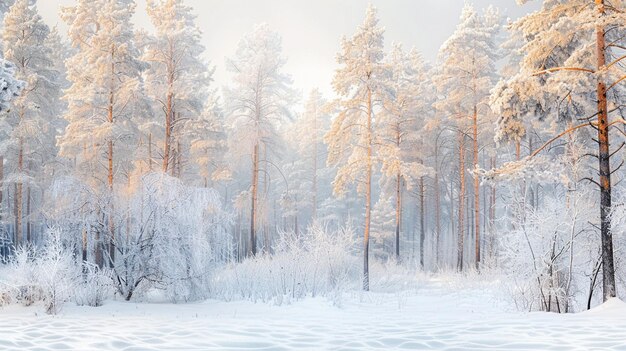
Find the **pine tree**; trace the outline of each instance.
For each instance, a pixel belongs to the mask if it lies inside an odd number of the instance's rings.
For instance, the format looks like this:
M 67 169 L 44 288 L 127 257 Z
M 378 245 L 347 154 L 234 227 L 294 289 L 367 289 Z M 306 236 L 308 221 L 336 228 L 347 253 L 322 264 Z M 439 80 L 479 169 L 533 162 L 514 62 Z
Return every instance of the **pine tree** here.
M 389 184 L 383 184 L 382 195 L 388 197 L 392 193 L 395 200 L 395 253 L 396 259 L 400 259 L 400 241 L 402 213 L 403 204 L 402 199 L 403 190 L 417 185 L 420 191 L 421 209 L 424 210 L 424 178 L 428 170 L 424 166 L 424 156 L 421 152 L 420 146 L 422 138 L 421 131 L 425 118 L 430 112 L 430 98 L 426 82 L 428 82 L 426 66 L 420 54 L 414 50 L 406 54 L 400 45 L 396 44 L 388 56 L 388 62 L 391 72 L 388 85 L 390 93 L 384 100 L 384 112 L 379 117 L 381 128 L 380 132 L 381 138 L 380 153 L 384 183 L 392 183 L 393 191 L 388 191 Z M 425 236 L 423 211 L 421 219 L 420 242 L 424 241 Z M 423 244 L 422 247 L 421 261 L 423 266 Z
M 325 139 L 329 147 L 328 164 L 340 166 L 333 184 L 335 195 L 344 195 L 348 184 L 357 183 L 357 188 L 365 197 L 364 242 L 364 265 L 363 290 L 369 290 L 369 244 L 372 202 L 372 182 L 374 169 L 380 159 L 377 146 L 379 142 L 378 128 L 375 110 L 381 106 L 386 90 L 386 83 L 389 77 L 389 71 L 384 61 L 383 41 L 384 29 L 378 25 L 377 10 L 371 5 L 367 8 L 365 20 L 352 37 L 342 39 L 342 50 L 336 59 L 341 66 L 336 72 L 333 81 L 333 87 L 339 97 L 333 104 L 338 113 L 332 123 L 330 131 L 326 134 Z
M 235 155 L 242 155 L 251 157 L 250 208 L 250 239 L 248 255 L 256 255 L 257 248 L 259 176 L 262 172 L 267 175 L 268 156 L 278 135 L 278 127 L 289 114 L 289 106 L 292 99 L 291 78 L 282 71 L 286 61 L 282 54 L 281 37 L 266 24 L 256 25 L 256 27 L 240 41 L 235 56 L 227 61 L 227 68 L 233 75 L 234 86 L 226 89 L 227 112 L 232 122 L 231 149 Z
M 502 136 L 519 130 L 524 118 L 544 117 L 536 114 L 532 104 L 524 103 L 533 99 L 558 108 L 557 122 L 583 121 L 583 124 L 571 124 L 522 161 L 526 163 L 558 139 L 590 126 L 597 135 L 594 139 L 597 154 L 591 154 L 598 159 L 598 181 L 588 178 L 600 189 L 599 220 L 604 301 L 616 295 L 615 270 L 610 214 L 612 209 L 612 187 L 611 176 L 616 170 L 611 167 L 611 157 L 616 152 L 610 149 L 610 132 L 625 121 L 619 116 L 621 109 L 609 106 L 621 106 L 618 98 L 624 94 L 623 80 L 626 74 L 621 63 L 626 58 L 619 53 L 624 46 L 625 30 L 621 15 L 626 9 L 626 3 L 621 1 L 589 0 L 576 0 L 566 2 L 544 1 L 541 10 L 525 16 L 513 24 L 513 30 L 518 31 L 525 40 L 521 50 L 523 57 L 520 64 L 520 73 L 511 79 L 510 86 L 529 81 L 520 104 L 511 103 L 504 106 L 510 113 L 499 121 L 499 132 Z M 497 173 L 507 173 L 518 167 L 514 164 L 506 164 Z M 544 99 L 546 92 L 559 98 L 552 101 Z
M 48 40 L 50 30 L 29 0 L 17 0 L 4 19 L 3 41 L 10 44 L 5 49 L 4 56 L 17 64 L 17 77 L 28 84 L 22 95 L 15 102 L 15 107 L 8 117 L 12 126 L 11 136 L 3 142 L 13 155 L 10 159 L 15 164 L 11 178 L 15 185 L 14 209 L 15 225 L 15 245 L 23 244 L 23 220 L 25 207 L 22 201 L 27 200 L 27 217 L 30 218 L 30 201 L 31 197 L 30 190 L 38 172 L 43 168 L 45 161 L 55 157 L 55 140 L 57 128 L 63 125 L 58 123 L 62 105 L 59 101 L 62 85 L 62 73 L 55 70 L 52 49 Z M 26 241 L 31 242 L 30 219 L 27 223 Z M 23 190 L 26 182 L 26 192 Z
M 68 108 L 64 116 L 69 123 L 59 142 L 61 155 L 76 159 L 80 168 L 93 178 L 94 185 L 105 183 L 107 188 L 102 190 L 107 200 L 102 212 L 106 216 L 109 262 L 113 264 L 115 257 L 115 228 L 111 197 L 114 190 L 116 166 L 123 166 L 122 161 L 132 159 L 131 147 L 136 134 L 133 122 L 135 104 L 141 91 L 140 71 L 144 67 L 138 59 L 139 52 L 135 46 L 133 28 L 131 20 L 135 6 L 133 0 L 79 0 L 75 6 L 64 9 L 62 15 L 69 27 L 68 36 L 76 53 L 67 60 L 68 79 L 72 85 L 65 91 L 64 99 L 68 102 Z M 95 249 L 96 261 L 99 265 L 103 265 L 104 248 L 100 242 L 100 229 L 98 229 L 94 240 L 99 247 Z M 107 177 L 102 179 L 102 164 Z
M 163 159 L 162 168 L 163 172 L 176 172 L 175 165 L 171 165 L 175 159 L 180 160 L 180 156 L 172 154 L 176 145 L 181 142 L 185 121 L 197 118 L 203 111 L 203 102 L 207 97 L 207 90 L 213 70 L 209 69 L 201 58 L 204 48 L 200 43 L 201 33 L 195 23 L 195 16 L 192 12 L 192 8 L 185 5 L 183 0 L 148 0 L 147 5 L 147 12 L 156 30 L 155 35 L 147 39 L 146 49 L 142 57 L 150 66 L 146 73 L 146 85 L 148 94 L 157 104 L 155 110 L 162 111 L 164 116 L 163 151 Z
M 459 169 L 460 177 L 458 250 L 457 267 L 461 271 L 463 267 L 463 255 L 465 235 L 464 214 L 464 206 L 466 193 L 465 186 L 466 169 L 465 164 L 465 139 L 469 136 L 472 142 L 472 168 L 477 169 L 479 165 L 479 138 L 480 126 L 486 115 L 491 113 L 487 104 L 491 89 L 495 83 L 495 63 L 498 58 L 496 38 L 500 28 L 500 22 L 498 12 L 490 7 L 481 15 L 467 2 L 461 14 L 460 22 L 452 36 L 445 42 L 440 50 L 439 57 L 441 68 L 440 76 L 437 77 L 439 88 L 445 91 L 447 96 L 439 105 L 445 111 L 456 118 L 459 142 Z M 473 190 L 474 200 L 473 205 L 474 209 L 475 257 L 476 268 L 479 268 L 481 258 L 480 193 L 480 183 L 478 177 L 474 175 Z
M 294 145 L 293 166 L 299 172 L 292 172 L 290 179 L 290 188 L 296 191 L 302 203 L 301 210 L 309 209 L 311 222 L 317 218 L 317 213 L 323 194 L 322 184 L 327 180 L 327 173 L 325 169 L 325 161 L 326 149 L 323 143 L 323 137 L 329 126 L 330 116 L 325 110 L 327 103 L 318 89 L 313 89 L 309 94 L 304 104 L 304 111 L 299 119 L 289 128 L 292 132 L 290 138 Z

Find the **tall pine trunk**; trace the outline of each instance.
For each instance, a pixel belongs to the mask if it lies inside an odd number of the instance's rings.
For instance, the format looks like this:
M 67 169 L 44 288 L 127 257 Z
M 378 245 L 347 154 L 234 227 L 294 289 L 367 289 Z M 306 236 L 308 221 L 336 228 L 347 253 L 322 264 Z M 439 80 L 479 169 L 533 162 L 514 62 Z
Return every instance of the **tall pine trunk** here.
M 604 301 L 616 296 L 615 274 L 612 236 L 610 222 L 611 200 L 611 178 L 610 155 L 609 130 L 608 118 L 607 89 L 606 84 L 600 76 L 597 87 L 598 111 L 598 140 L 599 152 L 598 157 L 599 161 L 600 193 L 600 220 L 602 255 L 603 293 Z M 600 71 L 604 69 L 606 65 L 606 55 L 605 30 L 603 26 L 599 25 L 596 29 L 597 70 Z M 600 16 L 604 15 L 604 0 L 595 0 Z
M 162 172 L 167 173 L 169 168 L 171 144 L 172 125 L 173 121 L 173 109 L 172 105 L 173 101 L 173 95 L 170 91 L 167 96 L 166 108 L 165 125 L 164 149 L 163 152 L 163 159 Z
M 26 239 L 27 243 L 31 243 L 33 242 L 32 237 L 32 232 L 31 211 L 31 190 L 30 186 L 27 186 L 26 195 Z
M 367 108 L 367 150 L 366 191 L 365 216 L 364 239 L 364 265 L 363 288 L 365 291 L 369 291 L 369 243 L 371 214 L 371 196 L 372 168 L 372 151 L 373 146 L 372 133 L 372 91 L 368 87 Z
M 396 222 L 395 227 L 395 252 L 396 260 L 399 261 L 400 259 L 400 233 L 401 229 L 402 207 L 402 193 L 401 189 L 402 183 L 402 179 L 399 171 L 396 175 L 396 211 L 395 218 Z
M 419 188 L 420 188 L 419 192 L 420 202 L 420 266 L 423 270 L 425 265 L 424 255 L 425 233 L 425 189 L 424 178 L 423 175 L 420 179 Z
M 313 166 L 312 191 L 313 195 L 312 204 L 312 219 L 315 220 L 317 219 L 317 187 L 318 157 L 318 135 L 319 133 L 317 123 L 318 125 L 317 116 L 317 104 L 313 118 L 313 130 L 314 134 L 313 149 Z
M 111 138 L 108 142 L 108 182 L 109 200 L 110 202 L 108 212 L 108 223 L 109 245 L 109 255 L 110 265 L 112 268 L 115 260 L 115 231 L 113 211 L 114 211 L 113 198 L 113 189 L 114 173 L 113 158 L 114 156 L 112 135 Z M 114 105 L 115 101 L 114 94 L 115 60 L 115 48 L 113 45 L 111 52 L 111 84 L 109 93 L 108 116 L 108 121 L 113 128 L 114 120 Z
M 256 214 L 257 208 L 258 186 L 259 179 L 258 175 L 259 171 L 259 146 L 258 142 L 254 145 L 253 156 L 251 191 L 251 204 L 250 227 L 250 241 L 249 256 L 254 256 L 257 252 L 256 242 L 257 244 L 256 229 Z
M 23 183 L 19 179 L 16 185 L 15 204 L 15 219 L 16 247 L 23 244 L 23 230 L 22 226 L 23 212 Z M 24 140 L 22 138 L 19 139 L 18 164 L 18 173 L 21 180 L 23 169 Z M 23 118 L 23 114 L 21 118 Z
M 153 169 L 152 146 L 152 133 L 149 133 L 148 138 L 148 168 L 151 173 Z
M 435 224 L 436 228 L 435 237 L 435 265 L 438 266 L 439 265 L 440 247 L 441 225 L 441 209 L 440 186 L 439 163 L 439 154 L 438 139 L 435 146 L 435 165 L 434 184 L 435 206 Z
M 458 227 L 457 250 L 457 271 L 463 271 L 464 250 L 465 228 L 465 224 L 464 220 L 465 214 L 465 191 L 466 193 L 465 185 L 465 156 L 464 133 L 460 129 L 458 132 L 459 156 L 459 190 L 458 203 L 459 201 L 458 210 Z
M 474 218 L 475 250 L 475 261 L 476 269 L 479 269 L 481 257 L 480 236 L 480 185 L 478 176 L 474 174 Z M 479 157 L 478 127 L 478 116 L 477 107 L 475 104 L 473 112 L 473 163 L 474 169 L 478 169 Z

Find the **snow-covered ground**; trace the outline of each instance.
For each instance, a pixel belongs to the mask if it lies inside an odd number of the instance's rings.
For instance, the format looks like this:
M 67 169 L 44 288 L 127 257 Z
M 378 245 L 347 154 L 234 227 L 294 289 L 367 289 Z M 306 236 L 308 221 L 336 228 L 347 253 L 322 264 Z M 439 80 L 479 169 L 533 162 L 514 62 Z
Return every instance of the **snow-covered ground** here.
M 415 350 L 626 350 L 626 304 L 616 299 L 590 311 L 577 314 L 522 313 L 513 311 L 508 303 L 495 297 L 501 295 L 497 284 L 486 284 L 482 287 L 460 288 L 434 279 L 415 291 L 393 294 L 371 293 L 353 293 L 333 302 L 324 298 L 311 298 L 280 306 L 265 303 L 208 301 L 203 303 L 174 305 L 168 304 L 130 303 L 111 301 L 101 308 L 79 307 L 67 303 L 60 315 L 50 316 L 41 313 L 41 307 L 8 306 L 0 309 L 0 350 L 300 350 L 324 350 L 408 349 Z

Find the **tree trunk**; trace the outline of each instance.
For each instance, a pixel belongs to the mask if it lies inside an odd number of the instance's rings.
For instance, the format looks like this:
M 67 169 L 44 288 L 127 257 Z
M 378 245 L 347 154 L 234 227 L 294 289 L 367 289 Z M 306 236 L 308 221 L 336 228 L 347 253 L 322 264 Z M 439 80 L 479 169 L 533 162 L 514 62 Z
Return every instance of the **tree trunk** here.
M 174 50 L 172 41 L 168 40 L 168 47 L 169 59 L 167 63 L 167 89 L 168 87 L 167 97 L 165 105 L 165 138 L 163 141 L 163 173 L 167 173 L 169 166 L 172 135 L 172 128 L 174 121 L 174 71 L 175 69 L 173 60 Z
M 370 232 L 371 210 L 371 194 L 372 168 L 372 149 L 373 145 L 372 134 L 372 91 L 368 88 L 367 113 L 367 154 L 366 187 L 365 219 L 364 236 L 364 266 L 363 287 L 364 291 L 369 291 L 369 238 Z
M 31 190 L 30 186 L 27 186 L 26 195 L 26 203 L 27 201 L 26 208 L 26 239 L 27 243 L 32 243 L 32 235 L 31 214 Z
M 313 143 L 313 169 L 312 190 L 313 194 L 312 205 L 312 217 L 314 220 L 317 219 L 317 183 L 318 161 L 318 138 L 317 115 L 317 104 L 316 109 L 314 114 L 313 123 L 314 140 Z
M 402 206 L 401 181 L 402 183 L 401 175 L 398 173 L 396 176 L 396 215 L 395 238 L 395 255 L 398 262 L 400 261 L 400 232 L 401 228 Z
M 151 173 L 153 169 L 152 146 L 152 133 L 149 133 L 148 140 L 148 168 Z
M 259 157 L 259 145 L 258 143 L 254 146 L 253 155 L 253 167 L 252 172 L 251 195 L 251 203 L 250 236 L 250 241 L 249 256 L 253 256 L 257 254 L 256 241 L 257 241 L 256 234 L 256 219 L 257 201 L 258 189 Z
M 420 266 L 423 270 L 425 265 L 424 257 L 425 231 L 425 192 L 424 179 L 423 175 L 420 179 L 420 196 L 419 194 L 420 200 Z
M 475 259 L 476 269 L 479 269 L 481 259 L 480 234 L 480 185 L 478 176 L 474 174 L 474 218 L 475 250 Z M 477 106 L 474 106 L 473 117 L 473 161 L 474 169 L 477 169 L 479 165 L 479 154 L 478 131 L 478 117 Z
M 496 184 L 491 184 L 490 208 L 489 209 L 489 223 L 491 238 L 490 242 L 491 246 L 494 250 L 490 250 L 492 257 L 497 257 L 494 251 L 497 246 L 495 242 L 496 241 L 495 236 L 495 229 L 496 207 Z M 497 160 L 495 154 L 491 159 L 491 169 L 495 169 L 497 164 Z
M 441 211 L 440 186 L 439 163 L 439 155 L 438 140 L 435 146 L 435 167 L 434 182 L 435 204 L 435 222 L 436 226 L 435 241 L 435 265 L 438 266 L 439 264 L 440 246 L 441 224 Z
M 181 145 L 180 141 L 177 141 L 176 153 L 177 157 L 176 157 L 177 177 L 180 179 L 182 179 L 182 152 Z
M 112 267 L 115 260 L 115 232 L 113 212 L 114 211 L 113 198 L 113 182 L 114 178 L 113 157 L 114 157 L 113 150 L 113 141 L 111 138 L 108 142 L 108 188 L 110 200 L 110 204 L 108 213 L 109 253 L 110 266 Z M 111 84 L 109 94 L 108 117 L 108 121 L 113 128 L 114 120 L 114 105 L 115 101 L 114 96 L 115 60 L 115 48 L 113 45 L 111 53 L 111 57 L 112 61 L 111 66 Z
M 603 296 L 604 301 L 616 296 L 615 274 L 612 236 L 610 224 L 611 198 L 611 177 L 609 131 L 608 118 L 607 93 L 607 88 L 603 78 L 599 78 L 597 87 L 598 109 L 598 138 L 599 152 L 598 157 L 599 161 L 600 193 L 600 221 L 602 252 Z M 597 26 L 596 31 L 597 68 L 598 72 L 605 68 L 606 63 L 605 52 L 605 29 L 601 26 Z M 600 15 L 604 15 L 604 0 L 595 0 Z
M 16 247 L 23 244 L 23 232 L 22 228 L 23 208 L 23 183 L 19 179 L 16 185 L 15 204 L 15 223 L 16 243 Z M 22 137 L 19 141 L 18 162 L 18 173 L 21 180 L 23 170 L 23 164 L 24 142 Z
M 458 230 L 457 253 L 457 270 L 462 272 L 463 268 L 464 244 L 465 228 L 464 218 L 465 214 L 465 156 L 464 135 L 462 131 L 458 131 L 459 155 L 459 189 L 458 222 Z
M 0 155 L 0 222 L 1 224 L 3 218 L 2 213 L 3 215 L 2 209 L 4 197 L 3 198 L 4 192 L 3 193 L 4 185 L 4 157 Z M 7 245 L 3 244 L 2 248 L 3 252 L 3 256 L 5 259 L 7 254 L 8 255 L 7 249 Z M 6 225 L 2 227 L 6 228 Z M 8 236 L 6 239 L 8 240 Z

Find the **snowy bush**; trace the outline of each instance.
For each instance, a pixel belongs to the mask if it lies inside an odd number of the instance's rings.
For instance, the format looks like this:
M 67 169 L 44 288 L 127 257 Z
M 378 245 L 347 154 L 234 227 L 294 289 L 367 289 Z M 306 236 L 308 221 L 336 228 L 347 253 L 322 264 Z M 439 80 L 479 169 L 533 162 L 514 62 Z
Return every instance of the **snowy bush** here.
M 5 271 L 5 278 L 2 283 L 3 293 L 3 300 L 5 304 L 18 303 L 28 307 L 35 302 L 41 300 L 42 296 L 42 292 L 37 280 L 38 276 L 37 271 L 37 266 L 34 257 L 35 253 L 33 248 L 24 246 L 17 249 L 14 256 L 11 258 Z
M 501 261 L 504 269 L 513 279 L 512 294 L 519 309 L 531 311 L 536 310 L 562 312 L 580 309 L 581 301 L 575 297 L 587 289 L 588 277 L 593 275 L 594 263 L 599 256 L 599 250 L 597 246 L 590 216 L 594 214 L 591 204 L 588 200 L 589 195 L 583 191 L 562 193 L 556 192 L 544 200 L 545 204 L 540 208 L 529 207 L 523 202 L 516 202 L 512 212 L 517 214 L 511 230 L 501 237 Z
M 84 261 L 82 269 L 83 271 L 81 276 L 76 283 L 74 294 L 74 301 L 79 306 L 85 306 L 98 307 L 103 305 L 105 299 L 113 295 L 114 289 L 113 278 L 109 269 L 100 269 L 95 265 L 85 262 Z
M 42 292 L 42 299 L 47 313 L 52 314 L 56 314 L 60 309 L 63 303 L 69 299 L 74 290 L 76 280 L 79 275 L 78 267 L 75 263 L 72 252 L 63 247 L 59 232 L 55 231 L 49 237 L 49 241 L 40 254 L 35 260 L 36 268 L 36 280 Z
M 68 301 L 73 295 L 80 272 L 79 266 L 75 261 L 73 252 L 63 245 L 59 231 L 51 231 L 48 236 L 48 242 L 40 249 L 30 246 L 18 248 L 15 254 L 4 271 L 5 280 L 0 284 L 3 303 L 18 303 L 28 306 L 40 301 L 43 303 L 46 313 L 53 314 L 58 313 L 64 302 Z
M 241 263 L 230 265 L 216 272 L 212 280 L 212 297 L 228 300 L 246 299 L 256 301 L 274 302 L 279 305 L 308 296 L 329 296 L 336 292 L 359 286 L 361 281 L 360 268 L 360 259 L 357 253 L 357 241 L 351 227 L 331 232 L 320 225 L 313 225 L 300 235 L 289 233 L 281 233 L 273 255 L 266 254 L 246 259 Z

